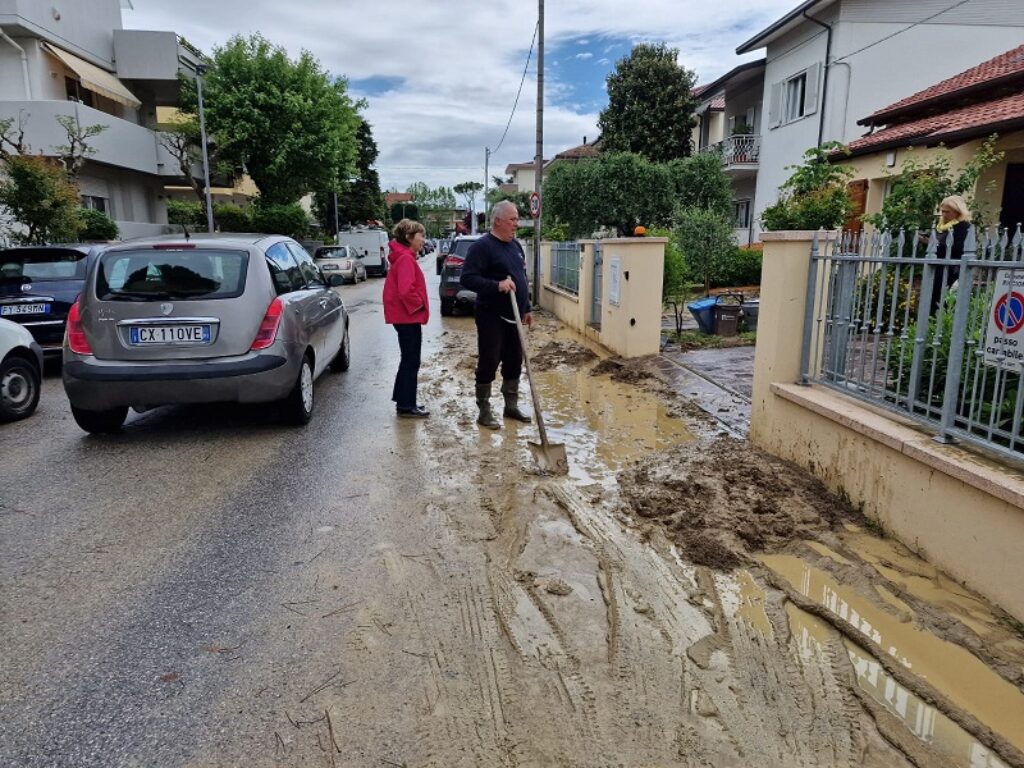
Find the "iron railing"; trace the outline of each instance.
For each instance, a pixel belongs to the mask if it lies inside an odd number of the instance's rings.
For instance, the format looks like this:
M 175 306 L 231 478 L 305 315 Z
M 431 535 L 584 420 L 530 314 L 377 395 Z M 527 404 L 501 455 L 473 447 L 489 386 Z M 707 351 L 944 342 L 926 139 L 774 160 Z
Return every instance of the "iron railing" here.
M 959 259 L 953 257 L 954 239 L 951 233 L 940 248 L 937 233 L 845 233 L 836 239 L 814 240 L 808 280 L 801 367 L 803 383 L 816 382 L 909 417 L 935 432 L 938 442 L 966 441 L 1024 459 L 1022 420 L 1024 412 L 1024 254 L 1020 225 L 1015 232 L 968 230 Z
M 558 288 L 578 296 L 579 288 L 580 249 L 578 242 L 553 242 L 551 246 L 551 260 L 550 279 L 552 284 Z
M 752 134 L 736 134 L 721 141 L 702 148 L 700 152 L 718 152 L 721 156 L 724 167 L 739 164 L 755 164 L 759 163 L 760 143 L 760 136 Z

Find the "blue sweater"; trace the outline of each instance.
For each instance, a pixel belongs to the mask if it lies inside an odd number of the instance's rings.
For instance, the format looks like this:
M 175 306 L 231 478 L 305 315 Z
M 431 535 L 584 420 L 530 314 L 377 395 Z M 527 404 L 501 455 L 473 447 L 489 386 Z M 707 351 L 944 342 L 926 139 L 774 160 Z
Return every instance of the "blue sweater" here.
M 516 240 L 506 243 L 488 232 L 473 244 L 467 253 L 460 280 L 463 287 L 476 293 L 476 305 L 478 311 L 492 312 L 510 320 L 514 319 L 509 297 L 498 290 L 498 283 L 511 275 L 516 285 L 516 295 L 521 316 L 530 312 L 528 280 L 525 265 L 525 255 Z

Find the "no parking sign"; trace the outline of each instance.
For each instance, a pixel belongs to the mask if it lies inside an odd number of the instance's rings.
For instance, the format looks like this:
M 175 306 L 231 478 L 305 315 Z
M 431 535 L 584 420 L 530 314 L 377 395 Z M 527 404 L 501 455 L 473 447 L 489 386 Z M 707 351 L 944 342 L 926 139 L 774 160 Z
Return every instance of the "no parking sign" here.
M 984 358 L 986 363 L 996 365 L 1011 363 L 1018 365 L 1024 363 L 1024 270 L 1004 270 L 997 271 L 993 301 L 989 316 L 988 327 L 985 339 Z

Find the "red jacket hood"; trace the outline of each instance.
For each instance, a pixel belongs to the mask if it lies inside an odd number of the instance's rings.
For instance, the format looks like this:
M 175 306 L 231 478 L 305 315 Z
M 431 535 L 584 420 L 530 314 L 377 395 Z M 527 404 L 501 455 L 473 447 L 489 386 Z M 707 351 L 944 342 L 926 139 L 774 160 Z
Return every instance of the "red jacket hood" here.
M 408 257 L 415 260 L 415 254 L 411 248 L 396 240 L 389 241 L 389 249 L 388 260 L 393 265 L 399 259 Z

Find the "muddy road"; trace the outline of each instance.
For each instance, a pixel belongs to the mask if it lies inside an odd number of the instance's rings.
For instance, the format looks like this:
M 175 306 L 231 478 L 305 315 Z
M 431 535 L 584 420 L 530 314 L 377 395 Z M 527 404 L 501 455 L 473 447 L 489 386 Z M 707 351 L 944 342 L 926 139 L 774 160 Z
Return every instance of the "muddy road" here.
M 318 384 L 318 420 L 301 434 L 248 423 L 248 411 L 151 413 L 130 425 L 121 442 L 84 440 L 54 405 L 50 448 L 34 445 L 2 480 L 4 670 L 0 671 L 0 763 L 21 766 L 796 766 L 1024 766 L 1024 645 L 1019 626 L 878 532 L 798 470 L 726 437 L 722 425 L 662 384 L 653 366 L 610 360 L 541 315 L 532 338 L 552 439 L 568 445 L 571 476 L 551 479 L 534 473 L 526 446 L 535 428 L 509 423 L 498 433 L 475 427 L 473 319 L 434 317 L 426 333 L 420 393 L 433 415 L 426 421 L 395 421 L 387 397 L 398 354 L 393 332 L 381 323 L 378 281 L 349 291 L 356 343 L 351 378 Z M 132 487 L 105 494 L 96 488 L 128 455 L 141 467 L 200 454 L 212 469 L 160 480 L 140 474 Z M 63 453 L 83 465 L 65 472 L 44 502 L 26 490 L 32 463 L 57 462 Z

